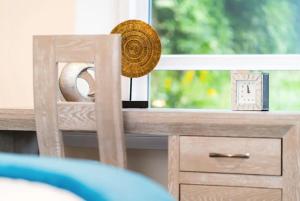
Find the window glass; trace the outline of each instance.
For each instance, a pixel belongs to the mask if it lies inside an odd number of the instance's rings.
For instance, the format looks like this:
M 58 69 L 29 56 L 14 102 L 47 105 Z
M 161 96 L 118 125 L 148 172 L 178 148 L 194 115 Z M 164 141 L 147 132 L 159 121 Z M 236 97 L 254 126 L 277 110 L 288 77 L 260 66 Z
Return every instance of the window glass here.
M 152 23 L 160 35 L 162 42 L 164 54 L 291 54 L 300 53 L 300 0 L 152 0 Z
M 159 70 L 152 73 L 151 80 L 151 89 L 152 107 L 182 108 L 216 108 L 220 109 L 229 108 L 230 104 L 230 75 L 229 71 L 163 71 Z
M 150 87 L 151 103 L 151 107 L 174 108 L 184 108 L 227 109 L 231 109 L 231 94 L 230 71 L 165 71 L 159 70 L 153 72 L 151 78 L 151 89 Z M 276 111 L 280 110 L 285 111 L 300 110 L 300 103 L 299 99 L 300 95 L 300 71 L 269 71 L 270 83 L 269 82 L 270 98 L 270 111 Z

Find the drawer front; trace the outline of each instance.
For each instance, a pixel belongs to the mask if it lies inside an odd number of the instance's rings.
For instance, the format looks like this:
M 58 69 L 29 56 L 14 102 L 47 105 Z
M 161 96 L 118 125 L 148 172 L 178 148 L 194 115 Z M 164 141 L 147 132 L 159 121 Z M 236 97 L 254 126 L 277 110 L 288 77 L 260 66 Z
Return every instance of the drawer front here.
M 213 137 L 180 136 L 180 170 L 183 171 L 206 172 L 221 173 L 256 174 L 261 175 L 281 175 L 281 139 L 248 138 Z
M 234 187 L 212 186 L 187 185 L 186 185 L 180 185 L 180 201 L 281 201 L 281 189 L 272 189 L 254 188 Z

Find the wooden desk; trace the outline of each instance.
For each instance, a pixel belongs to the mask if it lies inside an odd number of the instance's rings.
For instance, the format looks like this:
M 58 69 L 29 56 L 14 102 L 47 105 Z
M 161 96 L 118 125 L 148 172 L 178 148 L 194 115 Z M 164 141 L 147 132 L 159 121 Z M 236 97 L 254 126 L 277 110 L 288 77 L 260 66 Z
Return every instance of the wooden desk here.
M 0 130 L 6 130 L 25 131 L 35 131 L 35 126 L 34 113 L 33 109 L 0 109 Z
M 220 200 L 228 200 L 228 192 L 232 193 L 233 200 L 246 201 L 251 198 L 256 200 L 277 201 L 298 201 L 300 197 L 300 137 L 299 133 L 300 123 L 300 113 L 268 112 L 243 112 L 221 111 L 154 109 L 125 109 L 124 114 L 124 122 L 125 132 L 131 134 L 161 136 L 171 136 L 169 142 L 169 188 L 175 197 L 183 201 L 197 201 L 200 196 L 207 195 L 207 199 Z M 274 150 L 270 153 L 274 160 L 269 162 L 276 167 L 268 168 L 268 156 L 266 161 L 263 165 L 260 161 L 252 161 L 249 166 L 230 169 L 230 164 L 223 169 L 215 166 L 213 161 L 209 166 L 202 166 L 203 161 L 195 160 L 203 154 L 202 149 L 196 144 L 213 143 L 217 139 L 218 148 L 225 145 L 218 139 L 228 140 L 242 148 L 241 143 L 247 145 L 252 139 L 262 146 L 256 149 L 263 149 L 271 143 L 270 150 Z M 13 130 L 34 131 L 34 115 L 32 110 L 5 110 L 0 110 L 0 130 Z M 83 130 L 89 132 L 95 130 L 95 117 L 93 104 L 85 111 L 75 109 L 68 103 L 69 107 L 66 115 L 58 117 L 63 127 L 76 129 L 84 125 Z M 70 115 L 78 116 L 78 121 L 74 123 L 70 121 Z M 250 156 L 257 156 L 264 160 L 265 154 L 260 156 L 259 151 Z M 250 150 L 254 150 L 255 142 Z M 244 194 L 247 197 L 238 197 Z
M 177 109 L 123 109 L 125 133 L 137 134 L 141 135 L 145 134 L 156 135 L 174 135 L 181 134 L 182 132 L 193 135 L 205 131 L 203 134 L 208 136 L 217 134 L 223 136 L 222 131 L 223 129 L 232 131 L 232 136 L 237 131 L 243 129 L 245 137 L 249 134 L 252 135 L 261 136 L 262 129 L 266 129 L 267 133 L 272 133 L 279 129 L 280 133 L 285 132 L 293 125 L 300 123 L 300 113 L 274 112 L 238 112 L 218 110 L 211 110 Z M 35 131 L 34 111 L 31 109 L 0 109 L 0 130 Z M 84 124 L 84 131 L 95 131 L 95 117 L 93 103 L 88 111 L 73 111 L 70 103 L 69 116 L 63 116 L 59 117 L 59 120 L 64 122 L 64 127 L 70 127 L 75 129 L 79 127 L 77 123 Z M 75 123 L 71 122 L 69 117 L 73 115 L 78 116 L 79 120 Z M 249 133 L 249 129 L 244 126 L 251 126 L 251 133 Z M 235 127 L 231 127 L 234 123 Z

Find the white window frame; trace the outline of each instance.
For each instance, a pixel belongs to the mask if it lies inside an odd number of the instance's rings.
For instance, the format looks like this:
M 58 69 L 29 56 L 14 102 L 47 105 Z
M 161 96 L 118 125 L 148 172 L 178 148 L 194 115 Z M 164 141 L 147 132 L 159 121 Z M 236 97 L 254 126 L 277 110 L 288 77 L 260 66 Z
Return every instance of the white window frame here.
M 157 70 L 300 70 L 300 54 L 266 54 L 262 55 L 255 54 L 251 55 L 239 54 L 241 55 L 235 54 L 237 55 L 163 55 L 156 69 Z
M 242 54 L 238 55 L 238 54 L 232 55 L 234 54 L 217 55 L 214 54 L 210 55 L 162 55 L 160 61 L 157 66 L 154 70 L 300 70 L 300 54 Z M 119 0 L 119 11 L 121 20 L 130 19 L 140 19 L 149 23 L 151 23 L 151 0 Z M 138 89 L 133 92 L 137 94 L 142 92 L 138 90 L 146 90 L 143 88 Z M 149 81 L 147 88 L 149 89 L 150 86 Z
M 146 22 L 149 23 L 150 18 L 149 14 L 150 8 L 149 9 L 150 4 L 150 1 L 146 0 L 117 0 L 118 19 L 118 23 L 119 23 L 126 20 L 133 19 L 138 19 Z M 149 75 L 148 75 L 141 77 L 132 79 L 132 100 L 149 100 Z M 128 97 L 125 96 L 129 94 L 129 78 L 122 77 L 122 95 L 123 99 L 128 100 Z
M 238 55 L 236 54 L 232 55 L 228 54 L 222 55 L 217 55 L 162 55 L 161 59 L 157 66 L 154 70 L 300 70 L 300 54 L 242 54 Z M 145 21 L 150 22 L 151 10 L 151 0 L 121 0 L 120 14 L 126 10 L 126 3 L 127 5 L 127 15 L 131 18 L 140 19 Z

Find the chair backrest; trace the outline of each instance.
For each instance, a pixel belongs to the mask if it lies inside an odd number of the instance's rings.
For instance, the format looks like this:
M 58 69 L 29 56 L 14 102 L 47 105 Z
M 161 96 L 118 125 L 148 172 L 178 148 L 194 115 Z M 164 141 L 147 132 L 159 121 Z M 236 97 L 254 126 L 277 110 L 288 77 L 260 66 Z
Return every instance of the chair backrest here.
M 93 36 L 34 36 L 33 40 L 34 94 L 34 103 L 37 135 L 40 153 L 42 155 L 64 157 L 64 146 L 63 142 L 62 131 L 85 131 L 92 127 L 97 132 L 100 160 L 101 162 L 121 167 L 126 167 L 126 159 L 121 102 L 120 76 L 121 66 L 121 39 L 120 35 L 95 35 Z M 96 85 L 95 98 L 95 103 L 87 102 L 66 102 L 60 101 L 59 95 L 58 78 L 58 63 L 78 62 L 93 63 L 95 67 L 95 81 Z

